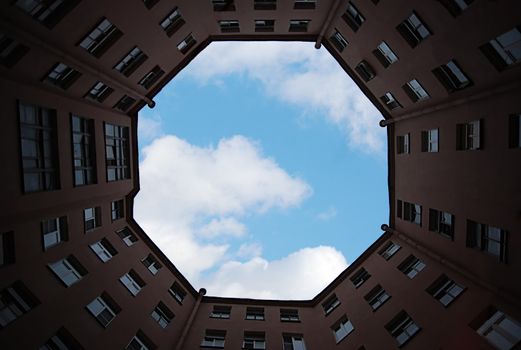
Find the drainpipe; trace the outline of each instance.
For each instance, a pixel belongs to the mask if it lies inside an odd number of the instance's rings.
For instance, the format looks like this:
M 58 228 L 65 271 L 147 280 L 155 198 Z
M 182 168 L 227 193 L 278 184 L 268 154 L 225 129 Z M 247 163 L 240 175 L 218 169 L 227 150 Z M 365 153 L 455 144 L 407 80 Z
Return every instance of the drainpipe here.
M 202 288 L 200 288 L 198 296 L 196 302 L 193 309 L 183 330 L 175 350 L 182 350 L 184 343 L 189 332 L 192 326 L 194 320 L 199 308 L 203 297 L 206 293 L 206 289 Z
M 316 40 L 315 47 L 318 50 L 321 46 L 322 40 L 326 32 L 329 28 L 334 16 L 336 14 L 341 2 L 341 0 L 333 0 L 333 3 L 332 3 L 325 21 L 318 36 Z

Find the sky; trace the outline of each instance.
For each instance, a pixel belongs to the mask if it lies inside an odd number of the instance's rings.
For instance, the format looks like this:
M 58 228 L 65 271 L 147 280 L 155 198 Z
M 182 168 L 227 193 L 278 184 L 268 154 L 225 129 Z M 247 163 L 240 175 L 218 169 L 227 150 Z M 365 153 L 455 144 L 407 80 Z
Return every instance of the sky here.
M 378 126 L 381 115 L 325 49 L 314 49 L 314 43 L 290 42 L 214 42 L 205 49 L 155 97 L 156 108 L 140 110 L 138 122 L 139 165 L 141 189 L 135 200 L 135 219 L 196 289 L 206 288 L 209 295 L 271 299 L 310 299 L 323 289 L 381 235 L 380 225 L 388 221 L 386 130 Z

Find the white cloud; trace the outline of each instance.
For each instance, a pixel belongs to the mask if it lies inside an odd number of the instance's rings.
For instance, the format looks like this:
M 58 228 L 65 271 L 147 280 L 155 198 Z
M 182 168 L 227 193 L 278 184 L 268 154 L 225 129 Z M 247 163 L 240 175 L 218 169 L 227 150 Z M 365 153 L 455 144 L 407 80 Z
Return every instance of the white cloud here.
M 382 153 L 384 148 L 385 130 L 377 125 L 382 116 L 327 51 L 314 49 L 312 43 L 290 42 L 285 43 L 271 42 L 214 42 L 195 58 L 186 71 L 187 76 L 195 79 L 204 84 L 210 83 L 220 86 L 222 77 L 233 74 L 239 74 L 261 82 L 266 93 L 282 101 L 297 105 L 303 109 L 315 112 L 338 127 L 344 132 L 351 147 L 370 153 Z
M 337 212 L 336 208 L 332 207 L 329 207 L 328 209 L 318 214 L 317 214 L 316 218 L 319 220 L 324 221 L 328 221 L 332 219 L 337 216 Z
M 241 258 L 252 259 L 250 258 L 261 256 L 262 252 L 262 245 L 259 243 L 243 243 L 239 248 L 236 254 L 237 258 Z
M 227 217 L 229 218 L 223 218 L 213 219 L 199 230 L 199 234 L 203 237 L 208 238 L 215 238 L 221 236 L 228 236 L 239 237 L 243 236 L 246 232 L 246 226 L 237 220 L 238 219 Z
M 305 248 L 291 254 L 279 260 L 268 261 L 260 257 L 254 258 L 244 263 L 233 261 L 225 262 L 214 275 L 203 281 L 209 295 L 228 296 L 235 296 L 270 299 L 305 299 L 312 298 L 333 280 L 347 267 L 347 263 L 343 255 L 333 247 L 320 246 L 313 248 Z
M 161 116 L 157 114 L 154 114 L 150 116 L 144 115 L 140 115 L 138 122 L 138 138 L 140 142 L 147 143 L 160 136 L 163 134 L 162 129 L 162 120 Z

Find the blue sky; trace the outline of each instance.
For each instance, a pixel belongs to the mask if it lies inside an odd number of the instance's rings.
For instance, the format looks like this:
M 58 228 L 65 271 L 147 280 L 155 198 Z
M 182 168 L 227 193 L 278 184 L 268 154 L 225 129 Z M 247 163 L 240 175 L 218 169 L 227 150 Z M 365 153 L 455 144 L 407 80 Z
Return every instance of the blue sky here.
M 197 288 L 205 287 L 211 295 L 284 299 L 307 299 L 320 291 L 381 234 L 379 227 L 388 220 L 387 177 L 385 130 L 379 127 L 380 114 L 367 100 L 327 51 L 314 49 L 312 43 L 219 43 L 210 45 L 156 96 L 157 107 L 141 110 L 139 132 L 141 191 L 136 200 L 136 217 L 145 230 Z

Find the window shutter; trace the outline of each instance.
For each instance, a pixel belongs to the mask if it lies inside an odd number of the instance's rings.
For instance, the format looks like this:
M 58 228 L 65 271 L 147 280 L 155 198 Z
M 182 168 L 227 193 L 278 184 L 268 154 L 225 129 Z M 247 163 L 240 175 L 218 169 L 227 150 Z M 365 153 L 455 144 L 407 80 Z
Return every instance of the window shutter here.
M 476 241 L 478 240 L 477 233 L 478 229 L 478 225 L 477 223 L 470 220 L 467 220 L 467 236 L 466 243 L 467 247 L 473 247 L 473 248 L 478 246 L 478 242 Z
M 456 129 L 456 140 L 457 150 L 463 150 L 465 149 L 464 144 L 465 146 L 465 124 L 457 124 Z
M 461 9 L 455 4 L 453 0 L 438 0 L 451 14 L 455 17 L 461 14 Z
M 68 221 L 66 216 L 59 218 L 60 228 L 60 239 L 63 241 L 67 241 L 69 237 L 68 232 Z
M 494 67 L 499 71 L 500 71 L 504 70 L 507 66 L 506 62 L 503 59 L 497 52 L 494 48 L 490 43 L 487 43 L 479 47 L 480 51 L 484 54 Z
M 384 68 L 387 68 L 390 64 L 390 63 L 386 58 L 381 52 L 379 49 L 376 49 L 372 51 L 375 56 L 380 62 L 382 64 Z
M 516 148 L 520 147 L 520 115 L 510 115 L 509 118 L 509 147 L 512 148 Z
M 421 134 L 421 148 L 422 152 L 426 152 L 428 151 L 429 143 L 428 131 L 422 131 Z
M 483 121 L 482 119 L 478 120 L 474 123 L 474 132 L 473 145 L 475 149 L 479 149 L 483 148 Z
M 402 202 L 403 201 L 399 200 L 397 202 L 397 216 L 398 218 L 402 218 Z
M 433 209 L 429 209 L 429 230 L 432 231 L 437 232 L 439 228 L 439 218 L 438 211 Z
M 417 102 L 418 101 L 418 97 L 414 91 L 412 90 L 408 84 L 406 84 L 402 86 L 402 88 L 413 102 Z

